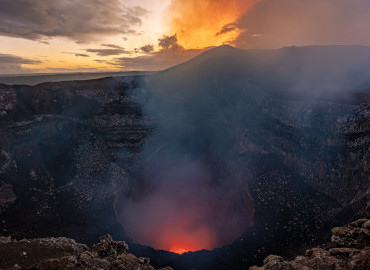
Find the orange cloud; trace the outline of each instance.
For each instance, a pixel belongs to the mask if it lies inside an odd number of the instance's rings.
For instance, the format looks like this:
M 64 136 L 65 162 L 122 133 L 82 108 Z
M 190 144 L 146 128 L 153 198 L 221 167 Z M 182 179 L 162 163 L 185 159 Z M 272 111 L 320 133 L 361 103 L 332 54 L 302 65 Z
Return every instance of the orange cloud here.
M 247 12 L 258 0 L 176 0 L 172 0 L 168 10 L 168 18 L 169 32 L 177 35 L 180 45 L 187 49 L 194 48 L 202 48 L 221 45 L 232 41 L 239 36 L 239 29 L 231 24 Z

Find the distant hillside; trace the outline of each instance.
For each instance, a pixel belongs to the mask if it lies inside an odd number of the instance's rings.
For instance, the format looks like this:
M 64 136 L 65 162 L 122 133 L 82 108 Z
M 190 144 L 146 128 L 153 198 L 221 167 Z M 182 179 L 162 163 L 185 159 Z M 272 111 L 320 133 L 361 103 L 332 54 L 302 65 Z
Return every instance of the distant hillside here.
M 155 73 L 151 71 L 131 71 L 127 72 L 111 72 L 89 73 L 77 73 L 55 74 L 32 74 L 20 75 L 22 74 L 14 75 L 0 75 L 0 83 L 11 85 L 30 85 L 32 86 L 40 83 L 49 82 L 73 81 L 78 80 L 87 80 L 98 79 L 106 77 L 128 76 L 141 75 L 147 75 Z
M 176 89 L 176 93 L 185 92 L 194 94 L 194 90 L 199 94 L 199 88 L 205 89 L 204 85 L 211 86 L 219 83 L 228 85 L 230 89 L 237 85 L 244 84 L 250 90 L 255 90 L 259 92 L 268 92 L 275 95 L 284 95 L 289 98 L 296 97 L 304 97 L 333 99 L 346 98 L 354 93 L 363 92 L 369 89 L 370 81 L 369 71 L 370 67 L 370 47 L 364 46 L 343 46 L 339 45 L 323 46 L 286 47 L 276 50 L 242 50 L 227 45 L 223 45 L 205 52 L 189 61 L 153 75 L 152 83 L 159 84 L 160 89 Z

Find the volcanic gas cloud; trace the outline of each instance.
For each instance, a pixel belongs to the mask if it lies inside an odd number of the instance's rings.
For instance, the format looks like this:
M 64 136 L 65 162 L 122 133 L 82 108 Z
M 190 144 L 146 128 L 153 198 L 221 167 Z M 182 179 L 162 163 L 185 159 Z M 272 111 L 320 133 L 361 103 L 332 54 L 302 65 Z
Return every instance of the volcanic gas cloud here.
M 250 226 L 253 215 L 253 202 L 246 188 L 242 188 L 223 183 L 222 179 L 218 179 L 205 164 L 193 158 L 177 158 L 172 161 L 168 161 L 167 168 L 155 161 L 151 161 L 151 169 L 144 172 L 138 179 L 141 179 L 134 188 L 131 198 L 125 201 L 122 211 L 121 219 L 128 236 L 139 243 L 150 246 L 156 249 L 165 250 L 181 254 L 185 252 L 194 251 L 205 249 L 209 250 L 218 247 L 229 244 L 239 236 Z
M 192 72 L 185 77 L 181 67 L 152 76 L 146 80 L 141 99 L 144 113 L 153 120 L 154 126 L 153 132 L 148 136 L 140 151 L 131 163 L 132 167 L 128 170 L 127 181 L 130 188 L 116 202 L 116 213 L 127 234 L 133 241 L 159 249 L 180 253 L 224 246 L 234 241 L 250 227 L 254 212 L 254 203 L 247 189 L 250 172 L 248 164 L 241 158 L 239 143 L 239 127 L 252 119 L 246 111 L 246 103 L 249 99 L 245 91 L 239 91 L 239 84 L 220 78 L 205 79 L 204 72 L 191 65 L 184 68 Z M 213 65 L 203 70 L 212 70 Z

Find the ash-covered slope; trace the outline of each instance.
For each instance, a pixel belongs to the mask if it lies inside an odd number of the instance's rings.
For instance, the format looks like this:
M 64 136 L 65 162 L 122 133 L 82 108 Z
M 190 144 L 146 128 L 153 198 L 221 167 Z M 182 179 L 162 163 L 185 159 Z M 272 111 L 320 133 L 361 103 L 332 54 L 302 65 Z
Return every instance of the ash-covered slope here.
M 145 199 L 150 194 L 154 198 L 166 194 L 168 202 L 175 202 L 168 188 L 174 186 L 170 178 L 163 182 L 164 190 L 157 187 L 163 172 L 176 173 L 189 158 L 207 177 L 192 182 L 190 191 L 201 190 L 194 193 L 188 192 L 186 182 L 181 190 L 182 202 L 202 202 L 191 197 L 195 194 L 207 203 L 193 208 L 195 212 L 208 206 L 212 217 L 229 215 L 217 215 L 217 209 L 232 210 L 238 215 L 252 221 L 232 244 L 216 250 L 187 253 L 181 256 L 136 245 L 129 245 L 137 256 L 150 256 L 155 267 L 174 266 L 180 269 L 244 269 L 248 266 L 261 263 L 264 257 L 272 253 L 289 257 L 304 249 L 327 240 L 325 236 L 332 226 L 341 225 L 355 218 L 369 216 L 370 105 L 369 100 L 369 48 L 353 46 L 294 47 L 268 51 L 244 51 L 222 46 L 199 56 L 189 62 L 149 77 L 126 77 L 77 82 L 49 83 L 33 86 L 0 86 L 0 197 L 1 234 L 21 238 L 64 236 L 91 243 L 101 234 L 111 233 L 116 240 L 124 238 L 124 231 L 130 224 L 130 212 L 139 222 L 143 210 L 155 217 L 157 208 L 146 208 Z M 149 219 L 145 224 L 151 235 L 161 238 Z M 140 212 L 126 206 L 140 204 Z M 221 219 L 219 224 L 229 224 Z M 220 203 L 212 204 L 216 198 Z

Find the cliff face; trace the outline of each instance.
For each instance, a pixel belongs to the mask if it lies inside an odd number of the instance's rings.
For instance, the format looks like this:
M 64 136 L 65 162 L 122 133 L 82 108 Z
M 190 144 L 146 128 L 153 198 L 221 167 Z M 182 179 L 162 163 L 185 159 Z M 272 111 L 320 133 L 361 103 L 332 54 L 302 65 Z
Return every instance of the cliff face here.
M 120 164 L 127 157 L 138 151 L 144 139 L 150 131 L 151 123 L 141 114 L 141 110 L 131 98 L 131 91 L 138 87 L 140 77 L 127 77 L 123 78 L 63 83 L 46 83 L 32 87 L 0 85 L 0 120 L 1 124 L 0 133 L 0 167 L 1 185 L 0 189 L 1 197 L 1 230 L 3 234 L 10 234 L 16 237 L 29 237 L 69 235 L 85 241 L 93 241 L 97 235 L 104 231 L 110 230 L 118 232 L 122 229 L 115 222 L 113 209 L 114 193 L 127 186 L 122 177 L 126 173 Z M 81 230 L 87 232 L 81 235 Z
M 223 184 L 232 198 L 231 202 L 246 202 L 245 213 L 253 217 L 253 224 L 231 245 L 209 252 L 205 251 L 176 255 L 130 244 L 135 254 L 151 258 L 155 266 L 173 265 L 180 269 L 241 269 L 261 262 L 268 254 L 273 253 L 289 257 L 306 247 L 326 241 L 325 235 L 332 226 L 341 225 L 356 217 L 369 217 L 370 172 L 370 105 L 366 91 L 353 93 L 350 99 L 291 96 L 273 91 L 276 87 L 280 91 L 286 84 L 271 88 L 277 79 L 266 83 L 255 75 L 261 71 L 244 68 L 249 74 L 237 73 L 238 67 L 208 54 L 192 63 L 155 75 L 148 81 L 141 76 L 112 78 L 87 81 L 39 84 L 35 86 L 16 86 L 0 85 L 0 234 L 17 238 L 57 237 L 64 236 L 86 243 L 93 243 L 99 235 L 110 233 L 117 239 L 125 239 L 121 209 L 128 200 L 138 199 L 150 191 L 150 185 L 140 177 L 146 165 L 162 157 L 166 147 L 181 137 L 187 151 L 203 160 L 214 177 L 207 185 Z M 155 103 L 146 102 L 148 83 L 156 84 L 177 91 L 160 93 L 164 97 Z M 194 63 L 207 72 L 189 75 Z M 156 115 L 149 114 L 153 108 L 166 108 Z M 217 71 L 216 63 L 221 62 L 225 68 Z M 182 109 L 192 113 L 183 119 Z M 246 62 L 234 52 L 239 62 Z M 230 67 L 231 72 L 225 73 L 226 67 Z M 182 77 L 175 74 L 188 74 Z M 175 96 L 182 91 L 183 95 Z

